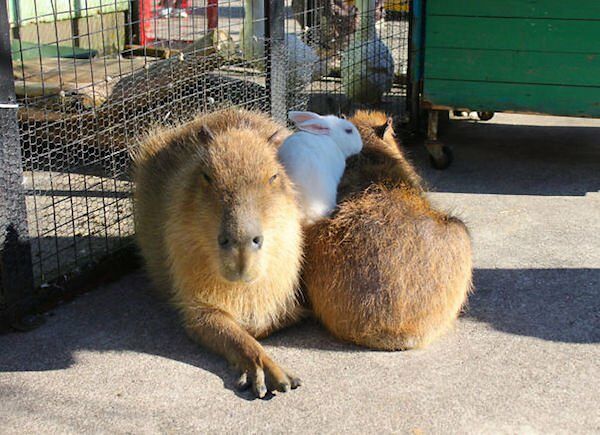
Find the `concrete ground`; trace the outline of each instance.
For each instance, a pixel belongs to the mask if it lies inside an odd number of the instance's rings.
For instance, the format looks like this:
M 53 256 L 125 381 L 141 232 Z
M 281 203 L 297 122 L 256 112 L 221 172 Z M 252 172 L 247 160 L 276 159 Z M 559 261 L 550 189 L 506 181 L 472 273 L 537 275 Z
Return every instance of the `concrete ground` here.
M 456 162 L 447 171 L 430 170 L 423 148 L 411 148 L 413 156 L 432 188 L 431 200 L 465 218 L 474 236 L 476 290 L 455 331 L 424 350 L 393 353 L 368 351 L 335 341 L 316 322 L 308 321 L 263 341 L 274 360 L 295 370 L 306 382 L 300 389 L 262 401 L 232 390 L 233 379 L 224 362 L 188 341 L 172 312 L 147 294 L 148 280 L 140 271 L 112 285 L 93 291 L 48 314 L 46 324 L 31 333 L 0 335 L 0 433 L 65 433 L 98 432 L 135 433 L 217 432 L 334 433 L 600 433 L 600 131 L 600 121 L 499 115 L 490 122 L 455 121 L 448 129 L 445 140 L 454 147 Z

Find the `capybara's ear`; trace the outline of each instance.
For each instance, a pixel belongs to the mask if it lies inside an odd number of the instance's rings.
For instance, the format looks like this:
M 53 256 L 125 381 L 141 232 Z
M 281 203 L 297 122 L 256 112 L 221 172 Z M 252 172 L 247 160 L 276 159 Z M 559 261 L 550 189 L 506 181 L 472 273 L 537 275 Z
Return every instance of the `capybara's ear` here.
M 390 130 L 393 132 L 393 119 L 390 115 L 390 117 L 387 117 L 386 122 L 383 124 L 379 126 L 374 127 L 373 129 L 376 134 L 379 138 L 383 139 L 384 135 Z
M 206 143 L 210 142 L 215 139 L 214 138 L 214 134 L 211 129 L 207 126 L 203 124 L 198 132 L 198 137 L 202 143 Z
M 375 126 L 373 129 L 375 133 L 379 138 L 383 139 L 384 136 L 388 128 L 388 122 L 386 121 L 387 122 L 382 125 L 378 126 Z
M 268 143 L 277 146 L 275 147 L 279 147 L 283 142 L 289 134 L 289 131 L 285 128 L 281 128 L 278 130 L 269 137 L 268 142 Z

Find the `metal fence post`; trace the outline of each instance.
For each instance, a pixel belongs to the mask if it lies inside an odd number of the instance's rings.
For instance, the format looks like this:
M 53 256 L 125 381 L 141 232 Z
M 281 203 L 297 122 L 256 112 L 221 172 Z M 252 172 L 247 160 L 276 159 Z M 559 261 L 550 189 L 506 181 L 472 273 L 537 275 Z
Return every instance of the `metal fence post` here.
M 269 92 L 270 100 L 270 111 L 273 118 L 285 124 L 287 121 L 287 79 L 286 64 L 285 41 L 285 3 L 281 0 L 268 0 L 267 16 L 266 49 L 268 65 L 267 66 L 267 88 Z
M 6 1 L 0 1 L 0 318 L 4 317 L 13 318 L 22 314 L 31 307 L 33 300 L 33 279 L 31 255 L 23 179 L 22 158 L 17 117 L 18 108 L 15 93 L 10 42 L 10 27 Z
M 422 84 L 423 64 L 423 48 L 422 46 L 424 38 L 423 7 L 423 0 L 411 0 L 409 18 L 409 42 L 407 99 L 410 121 L 410 127 L 412 131 L 417 131 L 419 127 L 420 113 L 420 97 Z

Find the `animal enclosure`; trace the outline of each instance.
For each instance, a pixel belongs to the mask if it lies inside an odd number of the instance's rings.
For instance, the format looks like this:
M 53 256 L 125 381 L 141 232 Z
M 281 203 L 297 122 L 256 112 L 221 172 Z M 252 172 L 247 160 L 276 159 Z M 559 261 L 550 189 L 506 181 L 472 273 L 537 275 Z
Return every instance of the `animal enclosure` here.
M 93 269 L 101 261 L 130 245 L 134 234 L 129 153 L 152 127 L 173 125 L 191 119 L 196 113 L 239 107 L 263 111 L 284 122 L 288 110 L 312 110 L 321 113 L 348 113 L 357 108 L 378 108 L 395 115 L 399 122 L 406 120 L 409 14 L 408 2 L 401 0 L 294 0 L 278 1 L 240 0 L 67 0 L 45 1 L 10 0 L 0 5 L 0 226 L 0 316 L 17 316 L 51 292 L 60 292 L 68 281 Z

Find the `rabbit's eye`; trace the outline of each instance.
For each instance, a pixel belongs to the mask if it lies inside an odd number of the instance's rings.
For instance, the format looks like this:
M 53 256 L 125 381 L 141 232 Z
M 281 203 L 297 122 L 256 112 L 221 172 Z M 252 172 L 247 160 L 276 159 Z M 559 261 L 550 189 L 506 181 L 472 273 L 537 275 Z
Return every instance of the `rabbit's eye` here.
M 278 174 L 274 174 L 274 175 L 270 177 L 269 182 L 269 184 L 271 184 L 278 178 Z
M 203 178 L 206 183 L 211 184 L 212 180 L 206 173 L 202 173 Z
M 353 131 L 350 127 L 349 129 L 345 129 L 345 132 L 348 134 L 352 134 Z

